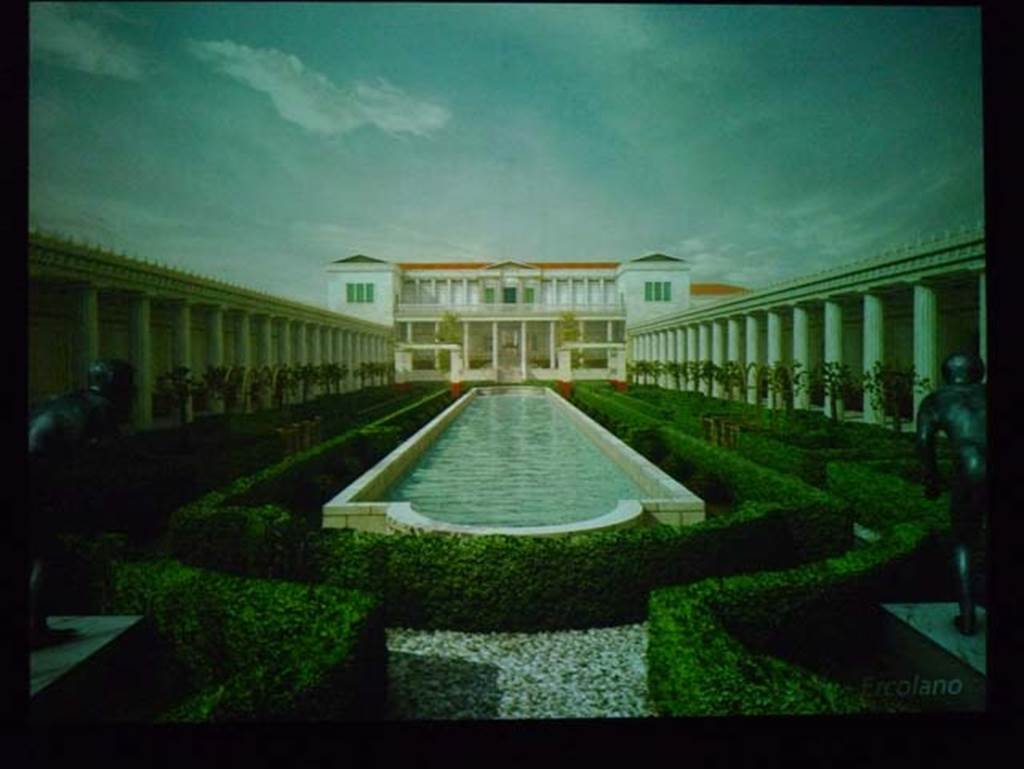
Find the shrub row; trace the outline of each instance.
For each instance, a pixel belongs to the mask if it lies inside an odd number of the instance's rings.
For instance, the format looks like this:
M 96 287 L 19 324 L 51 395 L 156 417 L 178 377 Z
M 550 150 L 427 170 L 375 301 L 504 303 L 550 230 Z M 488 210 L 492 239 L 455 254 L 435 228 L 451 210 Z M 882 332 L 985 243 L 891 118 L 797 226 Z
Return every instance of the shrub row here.
M 191 568 L 173 560 L 114 564 L 110 605 L 118 613 L 143 614 L 151 618 L 170 658 L 165 662 L 184 673 L 187 696 L 159 715 L 158 721 L 224 721 L 297 719 L 334 720 L 380 717 L 386 685 L 386 650 L 383 625 L 377 603 L 366 594 L 325 585 L 311 586 L 278 581 L 242 578 Z
M 457 629 L 467 631 L 533 631 L 593 627 L 644 621 L 648 593 L 652 588 L 711 576 L 794 564 L 785 517 L 776 505 L 747 504 L 731 516 L 680 529 L 658 526 L 556 537 L 384 535 L 328 529 L 317 542 L 307 579 L 364 590 L 383 599 L 388 624 L 429 629 Z
M 788 509 L 792 544 L 801 559 L 814 559 L 842 552 L 852 544 L 852 522 L 844 507 L 829 495 L 795 478 L 761 466 L 730 451 L 661 424 L 654 418 L 634 409 L 622 402 L 584 389 L 575 392 L 574 400 L 584 411 L 620 435 L 624 435 L 639 450 L 684 484 L 699 474 L 702 485 L 728 489 L 738 502 L 757 501 L 783 504 Z
M 740 575 L 652 591 L 649 607 L 648 676 L 650 696 L 659 715 L 733 715 L 867 712 L 892 706 L 869 699 L 860 691 L 811 671 L 765 651 L 785 639 L 792 648 L 799 649 L 801 638 L 871 598 L 888 573 L 902 560 L 910 557 L 930 533 L 926 525 L 918 523 L 894 526 L 882 540 L 868 547 L 851 550 L 840 556 L 782 571 Z
M 262 575 L 289 573 L 300 554 L 295 552 L 305 540 L 304 532 L 318 530 L 322 524 L 322 504 L 385 455 L 420 426 L 449 405 L 450 397 L 447 391 L 439 390 L 362 428 L 349 431 L 255 473 L 238 479 L 226 487 L 209 493 L 173 513 L 164 544 L 171 554 L 191 564 L 216 568 L 223 558 L 229 569 L 237 568 Z
M 857 522 L 874 530 L 883 532 L 900 523 L 915 521 L 925 523 L 938 530 L 949 529 L 949 497 L 948 492 L 933 500 L 925 499 L 923 486 L 881 470 L 891 467 L 890 463 L 832 462 L 827 466 L 826 485 L 829 492 L 835 497 L 842 500 Z

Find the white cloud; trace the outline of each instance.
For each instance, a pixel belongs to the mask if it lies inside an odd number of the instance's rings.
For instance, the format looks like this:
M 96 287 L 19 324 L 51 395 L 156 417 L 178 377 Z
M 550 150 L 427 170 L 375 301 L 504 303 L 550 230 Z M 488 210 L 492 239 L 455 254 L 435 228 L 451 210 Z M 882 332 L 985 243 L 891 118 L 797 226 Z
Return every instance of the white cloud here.
M 322 74 L 305 67 L 297 57 L 274 49 L 255 49 L 226 40 L 222 41 L 189 41 L 189 49 L 197 58 L 254 89 L 268 95 L 280 116 L 314 133 L 329 135 L 345 133 L 365 124 L 370 124 L 390 133 L 408 133 L 424 135 L 445 125 L 450 116 L 444 108 L 410 96 L 400 89 L 382 80 L 375 84 L 357 82 L 351 87 L 338 87 Z
M 91 74 L 109 76 L 127 80 L 140 80 L 144 74 L 142 57 L 134 47 L 120 41 L 101 27 L 80 17 L 79 8 L 68 6 L 62 3 L 41 3 L 31 5 L 30 28 L 30 43 L 33 56 Z

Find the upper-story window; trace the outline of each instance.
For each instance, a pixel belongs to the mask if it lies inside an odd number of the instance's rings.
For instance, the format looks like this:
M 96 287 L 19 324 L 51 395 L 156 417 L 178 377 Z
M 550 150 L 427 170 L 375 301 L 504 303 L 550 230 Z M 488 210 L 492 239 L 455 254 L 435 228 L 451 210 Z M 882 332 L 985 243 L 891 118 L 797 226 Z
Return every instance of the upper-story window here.
M 645 282 L 645 301 L 671 301 L 671 292 L 670 288 L 671 284 L 668 282 Z
M 495 289 L 492 287 L 484 287 L 484 297 L 483 299 L 484 303 L 495 303 Z
M 374 300 L 374 284 L 370 283 L 346 283 L 346 299 L 348 303 L 372 303 Z
M 516 303 L 516 287 L 503 287 L 503 303 L 507 303 L 512 304 Z
M 535 303 L 535 289 L 532 287 L 524 287 L 524 302 L 527 304 L 531 304 Z

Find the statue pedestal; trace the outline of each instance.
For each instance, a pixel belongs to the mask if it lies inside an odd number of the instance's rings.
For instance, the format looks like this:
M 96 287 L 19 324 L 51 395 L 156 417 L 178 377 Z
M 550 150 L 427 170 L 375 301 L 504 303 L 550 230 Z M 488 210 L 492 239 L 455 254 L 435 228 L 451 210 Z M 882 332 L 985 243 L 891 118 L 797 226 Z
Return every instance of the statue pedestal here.
M 125 691 L 145 692 L 150 680 L 145 674 L 145 660 L 151 658 L 150 637 L 143 617 L 135 615 L 112 616 L 50 616 L 49 625 L 52 630 L 74 629 L 78 634 L 65 642 L 31 651 L 30 658 L 30 720 L 35 721 L 98 721 L 108 719 L 121 703 L 117 701 Z
M 901 678 L 910 681 L 910 686 L 916 697 L 943 698 L 942 710 L 959 711 L 981 711 L 985 709 L 987 666 L 986 654 L 987 632 L 987 616 L 984 608 L 976 607 L 978 632 L 971 636 L 964 636 L 953 626 L 953 619 L 959 612 L 958 603 L 943 603 L 881 604 L 886 621 L 886 642 L 889 649 L 900 662 Z

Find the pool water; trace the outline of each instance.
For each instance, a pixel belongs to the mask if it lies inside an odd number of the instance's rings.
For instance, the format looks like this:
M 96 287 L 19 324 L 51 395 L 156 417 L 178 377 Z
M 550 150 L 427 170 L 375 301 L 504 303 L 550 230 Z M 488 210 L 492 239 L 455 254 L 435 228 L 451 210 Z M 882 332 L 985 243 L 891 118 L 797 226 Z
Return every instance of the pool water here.
M 489 394 L 479 393 L 416 462 L 380 499 L 411 502 L 418 512 L 442 522 L 469 525 L 532 526 L 563 524 L 590 519 L 613 511 L 620 499 L 637 499 L 645 495 L 541 390 L 515 393 Z

